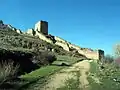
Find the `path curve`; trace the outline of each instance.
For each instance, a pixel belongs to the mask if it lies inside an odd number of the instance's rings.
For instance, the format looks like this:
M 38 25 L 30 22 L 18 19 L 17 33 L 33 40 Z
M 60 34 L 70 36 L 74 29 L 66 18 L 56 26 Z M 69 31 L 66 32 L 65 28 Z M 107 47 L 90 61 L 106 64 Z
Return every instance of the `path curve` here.
M 88 60 L 83 60 L 85 61 L 81 61 L 77 63 L 72 65 L 72 66 L 61 70 L 57 73 L 51 76 L 50 78 L 46 84 L 41 90 L 56 90 L 56 89 L 61 87 L 65 85 L 64 83 L 66 79 L 71 78 L 75 78 L 75 75 L 71 72 L 79 71 L 79 69 L 81 74 L 80 77 L 80 83 L 82 87 L 83 88 L 87 88 L 85 87 L 89 85 L 89 81 L 88 83 L 86 72 L 88 72 L 90 68 L 90 64 Z

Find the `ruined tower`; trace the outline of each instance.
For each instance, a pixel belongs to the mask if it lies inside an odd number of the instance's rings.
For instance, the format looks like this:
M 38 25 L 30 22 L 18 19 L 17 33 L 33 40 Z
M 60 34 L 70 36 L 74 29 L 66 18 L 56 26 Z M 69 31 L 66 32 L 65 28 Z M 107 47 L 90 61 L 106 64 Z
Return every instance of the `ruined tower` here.
M 99 60 L 102 60 L 104 57 L 104 51 L 99 49 L 98 52 L 98 56 Z
M 35 25 L 35 31 L 37 31 L 43 34 L 48 35 L 48 22 L 44 21 L 40 20 L 42 21 L 37 22 Z

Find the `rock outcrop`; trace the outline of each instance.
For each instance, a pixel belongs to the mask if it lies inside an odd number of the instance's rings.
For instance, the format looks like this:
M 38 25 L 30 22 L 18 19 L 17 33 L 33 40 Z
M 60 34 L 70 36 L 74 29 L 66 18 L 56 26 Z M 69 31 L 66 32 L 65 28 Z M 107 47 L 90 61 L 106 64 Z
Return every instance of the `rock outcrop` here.
M 0 29 L 7 29 L 7 28 L 17 32 L 17 33 L 22 34 L 22 31 L 20 29 L 16 29 L 16 28 L 9 24 L 4 24 L 2 20 L 0 20 Z
M 9 28 L 15 31 L 17 29 L 15 28 L 9 24 L 7 25 L 8 27 Z

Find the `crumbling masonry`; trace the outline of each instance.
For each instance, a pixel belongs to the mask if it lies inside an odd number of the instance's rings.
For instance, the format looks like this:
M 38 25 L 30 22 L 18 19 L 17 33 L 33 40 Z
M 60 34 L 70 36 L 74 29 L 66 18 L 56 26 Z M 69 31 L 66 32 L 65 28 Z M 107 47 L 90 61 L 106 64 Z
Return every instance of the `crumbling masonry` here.
M 91 59 L 95 59 L 99 60 L 104 57 L 104 51 L 102 50 L 92 50 L 85 48 L 80 48 L 80 47 L 75 45 L 68 42 L 63 39 L 60 38 L 56 36 L 53 36 L 56 42 L 54 44 L 58 45 L 59 46 L 63 47 L 64 50 L 69 51 L 70 51 L 71 48 L 73 48 L 77 50 L 80 54 L 84 55 L 88 58 Z M 51 40 L 51 39 L 47 37 L 48 33 L 48 22 L 44 21 L 40 21 L 36 23 L 35 26 L 35 30 L 31 29 L 29 29 L 27 33 L 33 35 L 34 30 L 35 31 L 35 35 L 39 37 L 41 39 L 49 43 L 52 43 L 53 45 L 53 40 Z

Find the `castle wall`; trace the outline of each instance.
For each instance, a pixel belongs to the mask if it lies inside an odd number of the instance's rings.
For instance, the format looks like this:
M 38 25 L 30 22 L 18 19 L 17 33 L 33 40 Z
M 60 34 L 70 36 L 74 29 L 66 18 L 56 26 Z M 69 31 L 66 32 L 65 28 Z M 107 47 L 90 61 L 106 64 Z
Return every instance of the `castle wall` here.
M 36 32 L 36 36 L 37 36 L 41 39 L 49 43 L 53 43 L 53 41 L 47 38 L 44 34 L 40 33 L 37 31 Z
M 59 46 L 63 47 L 64 50 L 69 51 L 70 51 L 70 48 L 74 48 L 75 49 L 81 54 L 86 56 L 87 58 L 100 60 L 103 56 L 104 58 L 104 51 L 100 50 L 94 51 L 90 49 L 86 48 L 80 48 L 79 46 L 72 44 L 68 42 L 63 39 L 60 38 L 56 36 L 53 38 L 56 40 L 55 44 Z M 53 43 L 53 41 L 45 36 L 46 35 L 48 35 L 48 22 L 44 21 L 39 21 L 39 22 L 35 24 L 35 28 L 36 36 L 39 36 L 39 38 L 49 43 Z M 30 33 L 32 32 L 31 30 Z
M 81 48 L 76 45 L 70 44 L 69 43 L 69 47 L 72 48 L 77 49 L 75 50 L 80 50 Z
M 35 35 L 35 33 L 34 29 L 28 29 L 28 31 L 26 33 L 33 36 Z
M 85 51 L 83 50 L 79 50 L 79 54 L 80 53 L 84 55 L 88 58 L 92 59 L 101 60 L 104 56 L 104 51 L 100 50 L 93 51 L 89 50 Z
M 55 40 L 61 42 L 66 43 L 66 41 L 56 36 L 55 37 L 54 36 Z
M 104 51 L 100 50 L 96 50 L 96 51 L 89 49 L 83 49 L 78 46 L 71 44 L 69 44 L 69 47 L 72 48 L 76 49 L 78 52 L 79 53 L 86 56 L 87 58 L 100 60 L 100 59 L 104 57 Z
M 68 44 L 66 43 L 62 43 L 58 41 L 55 43 L 55 44 L 59 46 L 63 47 L 64 50 L 69 51 L 70 51 L 69 48 Z

